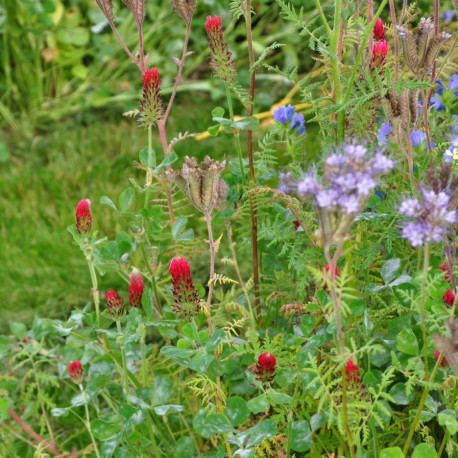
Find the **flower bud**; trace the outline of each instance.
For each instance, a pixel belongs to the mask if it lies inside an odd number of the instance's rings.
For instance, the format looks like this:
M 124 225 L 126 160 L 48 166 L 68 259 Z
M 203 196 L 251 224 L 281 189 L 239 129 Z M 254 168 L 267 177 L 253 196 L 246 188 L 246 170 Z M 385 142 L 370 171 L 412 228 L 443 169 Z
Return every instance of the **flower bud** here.
M 349 379 L 355 381 L 360 381 L 360 370 L 359 366 L 355 364 L 353 360 L 353 356 L 351 356 L 347 361 L 345 365 L 346 374 Z
M 378 67 L 382 67 L 386 58 L 389 48 L 389 46 L 385 39 L 383 40 L 378 42 L 374 45 L 371 65 L 374 66 Z
M 199 297 L 192 281 L 190 269 L 188 262 L 182 256 L 176 256 L 171 261 L 169 265 L 169 271 L 172 277 L 173 289 L 173 294 L 175 298 L 175 302 L 172 309 L 178 318 L 191 320 L 195 316 L 199 315 L 200 311 L 199 304 Z
M 68 368 L 68 372 L 70 376 L 71 379 L 77 384 L 81 384 L 83 380 L 83 371 L 82 366 L 80 361 L 75 361 L 71 362 Z
M 451 282 L 452 274 L 452 270 L 450 266 L 447 262 L 444 262 L 440 267 L 439 265 L 439 270 L 442 270 L 444 273 L 444 278 L 447 282 Z
M 234 82 L 236 73 L 234 61 L 230 59 L 232 55 L 223 39 L 221 21 L 221 17 L 215 16 L 214 17 L 208 16 L 206 19 L 205 28 L 207 32 L 210 49 L 210 66 L 214 73 L 214 75 L 228 82 Z
M 373 33 L 375 40 L 379 41 L 384 40 L 385 40 L 384 29 L 384 25 L 382 19 L 379 17 L 376 21 L 375 25 L 374 26 Z
M 141 101 L 139 121 L 140 124 L 146 127 L 152 126 L 163 117 L 164 111 L 160 94 L 160 85 L 161 81 L 157 67 L 145 70 L 142 77 L 143 85 L 143 96 Z
M 123 316 L 124 312 L 124 305 L 119 295 L 112 289 L 110 289 L 105 296 L 107 302 L 108 310 L 110 316 L 113 320 L 118 321 Z
M 436 364 L 438 360 L 441 352 L 436 348 L 434 353 L 434 357 L 436 362 Z M 447 360 L 444 355 L 444 357 L 442 359 L 440 366 L 440 367 L 444 367 L 448 366 L 448 364 Z
M 145 287 L 141 273 L 136 268 L 132 273 L 130 278 L 129 293 L 129 300 L 131 308 L 135 307 L 137 308 L 141 308 L 142 295 Z
M 276 365 L 276 359 L 274 355 L 269 352 L 265 352 L 260 355 L 257 362 L 256 369 L 256 375 L 260 378 L 266 381 L 272 379 L 275 373 Z
M 76 228 L 79 234 L 85 237 L 89 235 L 92 225 L 92 218 L 90 210 L 90 203 L 91 203 L 89 199 L 82 199 L 78 204 L 76 210 Z
M 330 270 L 330 264 L 326 264 L 324 267 L 326 273 L 328 273 Z M 335 276 L 337 277 L 341 276 L 340 275 L 337 265 L 335 267 Z
M 452 289 L 449 289 L 445 294 L 443 297 L 444 302 L 448 305 L 451 306 L 453 306 L 455 299 L 455 295 Z

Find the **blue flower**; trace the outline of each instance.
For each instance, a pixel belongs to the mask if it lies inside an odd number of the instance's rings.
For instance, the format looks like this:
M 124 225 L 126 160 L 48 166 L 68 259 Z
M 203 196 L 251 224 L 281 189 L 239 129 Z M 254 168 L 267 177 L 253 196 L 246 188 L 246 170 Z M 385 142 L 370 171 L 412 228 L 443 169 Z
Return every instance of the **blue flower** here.
M 387 193 L 385 193 L 381 190 L 380 189 L 376 189 L 374 193 L 377 197 L 379 197 L 380 200 L 383 200 L 385 198 L 386 194 Z
M 297 132 L 300 136 L 305 130 L 305 122 L 303 114 L 295 113 L 295 107 L 289 106 L 279 106 L 273 113 L 274 119 L 284 125 L 289 124 L 289 129 L 294 129 L 298 128 Z
M 389 122 L 387 123 L 383 123 L 378 131 L 378 135 L 377 136 L 378 140 L 378 144 L 381 146 L 387 143 L 387 136 L 392 132 L 392 128 L 390 123 Z
M 455 11 L 453 10 L 448 10 L 443 13 L 443 20 L 445 23 L 449 23 L 452 22 L 455 16 Z
M 416 130 L 418 131 L 412 131 L 411 134 L 411 141 L 414 147 L 416 148 L 425 142 L 426 138 L 427 138 L 425 133 L 420 130 Z
M 446 107 L 445 106 L 443 102 L 440 94 L 438 90 L 434 96 L 430 98 L 430 107 L 435 110 L 440 111 L 445 110 Z
M 449 127 L 449 131 L 454 134 L 458 134 L 458 115 L 453 115 L 452 118 L 452 123 Z

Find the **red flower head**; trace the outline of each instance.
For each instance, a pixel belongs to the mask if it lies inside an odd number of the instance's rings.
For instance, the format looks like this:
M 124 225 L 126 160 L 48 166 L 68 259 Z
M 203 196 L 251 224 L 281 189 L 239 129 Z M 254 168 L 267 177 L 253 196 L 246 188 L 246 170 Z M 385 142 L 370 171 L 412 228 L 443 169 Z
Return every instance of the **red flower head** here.
M 123 315 L 124 311 L 124 305 L 119 295 L 112 289 L 110 289 L 105 296 L 107 303 L 109 314 L 112 319 L 116 321 L 120 319 Z
M 293 222 L 295 229 L 296 232 L 298 230 L 300 226 L 300 222 L 296 220 L 294 221 Z
M 387 54 L 389 49 L 389 46 L 386 40 L 383 40 L 376 43 L 373 49 L 373 53 L 371 65 L 374 66 L 381 67 L 384 63 Z
M 91 203 L 89 199 L 82 199 L 78 204 L 76 210 L 76 228 L 79 234 L 84 235 L 82 236 L 87 237 L 91 230 L 92 222 L 92 218 L 90 210 L 90 203 Z
M 441 352 L 436 348 L 434 354 L 435 361 L 437 362 L 439 358 Z M 444 356 L 441 362 L 440 367 L 444 367 L 448 366 L 448 363 L 445 357 L 446 356 Z
M 373 33 L 375 40 L 379 41 L 384 40 L 385 40 L 384 30 L 384 26 L 383 21 L 379 18 L 378 18 L 374 26 Z
M 141 273 L 136 269 L 132 273 L 130 278 L 129 293 L 129 300 L 131 308 L 135 307 L 140 308 L 141 306 L 142 295 L 145 287 Z
M 455 299 L 455 295 L 453 291 L 454 290 L 449 289 L 445 294 L 443 297 L 444 302 L 450 306 L 453 306 Z
M 182 256 L 176 256 L 171 261 L 169 265 L 169 271 L 172 277 L 173 289 L 173 293 L 175 297 L 175 302 L 173 306 L 173 310 L 177 317 L 191 320 L 192 318 L 200 313 L 199 302 L 199 297 L 193 285 L 189 264 Z
M 347 377 L 351 380 L 356 381 L 360 381 L 360 372 L 359 374 L 360 369 L 353 361 L 353 356 L 351 356 L 347 361 L 345 366 L 346 372 Z
M 330 269 L 330 265 L 328 264 L 327 263 L 324 267 L 326 273 L 328 273 Z M 340 276 L 340 274 L 337 266 L 335 266 L 335 276 L 338 277 Z
M 272 379 L 275 373 L 276 363 L 276 358 L 272 353 L 268 352 L 263 352 L 258 358 L 256 369 L 256 375 L 260 378 L 266 381 Z
M 80 361 L 74 361 L 72 362 L 71 362 L 68 368 L 68 374 L 69 372 L 70 377 L 75 383 L 80 384 L 82 383 L 83 379 L 83 371 L 82 366 Z
M 444 278 L 447 282 L 451 282 L 452 274 L 452 270 L 450 265 L 446 262 L 444 262 L 440 267 L 439 265 L 439 269 L 445 272 L 444 274 Z
M 157 68 L 145 69 L 142 76 L 143 86 L 143 95 L 140 108 L 140 115 L 139 120 L 140 124 L 147 127 L 153 125 L 162 118 L 164 111 L 160 94 L 160 87 L 161 79 Z
M 210 48 L 210 66 L 214 72 L 214 75 L 226 81 L 234 82 L 236 73 L 234 61 L 231 58 L 231 54 L 226 43 L 224 41 L 222 32 L 221 17 L 216 16 L 214 17 L 208 16 L 206 19 L 205 28 L 208 36 L 208 40 Z

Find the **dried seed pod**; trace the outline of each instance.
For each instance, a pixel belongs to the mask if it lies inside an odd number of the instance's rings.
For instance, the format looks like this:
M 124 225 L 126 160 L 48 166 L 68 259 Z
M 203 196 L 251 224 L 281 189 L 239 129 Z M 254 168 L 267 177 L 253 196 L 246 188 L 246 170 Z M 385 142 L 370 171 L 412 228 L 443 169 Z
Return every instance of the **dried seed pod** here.
M 99 7 L 109 22 L 112 22 L 114 18 L 112 0 L 96 0 L 97 3 Z
M 408 65 L 412 72 L 417 73 L 418 61 L 418 52 L 415 38 L 411 31 L 406 28 L 401 26 L 397 26 L 398 35 L 402 44 L 403 48 L 404 55 Z
M 431 70 L 434 63 L 436 59 L 442 45 L 449 39 L 450 39 L 451 35 L 445 32 L 441 32 L 438 36 L 433 38 L 430 43 L 424 62 L 423 69 L 424 74 L 427 74 Z
M 410 118 L 409 97 L 408 91 L 407 89 L 403 91 L 402 91 L 398 98 L 399 102 L 399 106 L 401 117 L 402 122 L 404 126 L 409 126 L 410 124 Z
M 410 90 L 409 93 L 409 99 L 410 117 L 412 124 L 415 124 L 417 120 L 418 114 L 418 95 L 419 91 L 417 90 Z
M 225 166 L 225 161 L 221 162 L 212 160 L 208 155 L 199 166 L 195 158 L 186 157 L 181 170 L 176 171 L 170 170 L 166 172 L 168 177 L 176 183 L 185 194 L 189 200 L 197 209 L 203 213 L 211 213 L 217 202 L 219 197 L 219 193 L 224 191 L 220 184 L 220 175 Z
M 391 103 L 389 99 L 385 98 L 384 98 L 381 100 L 382 106 L 388 119 L 394 119 L 396 116 Z
M 170 0 L 171 5 L 173 9 L 185 22 L 188 26 L 190 24 L 196 7 L 196 0 Z
M 434 25 L 431 18 L 422 18 L 417 28 L 415 33 L 416 37 L 416 44 L 418 55 L 418 60 L 420 69 L 422 66 L 427 53 L 429 43 L 433 33 L 434 29 Z

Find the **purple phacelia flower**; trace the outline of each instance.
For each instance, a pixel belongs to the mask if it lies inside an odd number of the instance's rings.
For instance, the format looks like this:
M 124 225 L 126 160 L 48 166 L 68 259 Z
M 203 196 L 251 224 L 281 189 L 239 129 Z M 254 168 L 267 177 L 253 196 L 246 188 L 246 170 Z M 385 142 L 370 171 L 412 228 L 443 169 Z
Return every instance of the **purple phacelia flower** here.
M 382 123 L 378 131 L 377 137 L 378 141 L 378 144 L 381 146 L 386 144 L 388 140 L 387 138 L 390 133 L 391 135 L 392 129 L 391 125 L 388 121 L 387 123 Z
M 295 113 L 295 107 L 289 106 L 279 106 L 273 113 L 274 119 L 285 126 L 289 124 L 289 129 L 298 129 L 297 132 L 300 136 L 305 130 L 305 122 L 303 114 Z
M 326 211 L 347 214 L 357 214 L 364 205 L 369 195 L 376 187 L 378 183 L 376 175 L 386 173 L 395 166 L 393 161 L 379 152 L 372 159 L 367 153 L 367 148 L 361 145 L 347 144 L 340 148 L 325 159 L 325 175 L 323 181 L 319 181 L 315 170 L 311 169 L 297 184 L 297 192 L 302 198 L 310 194 L 314 197 L 319 208 Z
M 427 137 L 425 133 L 420 130 L 416 130 L 418 131 L 412 131 L 411 134 L 410 139 L 411 137 L 411 141 L 414 147 L 417 148 L 422 144 L 424 143 Z
M 450 197 L 446 192 L 442 191 L 438 192 L 422 187 L 420 192 L 421 196 L 421 200 L 417 199 L 406 199 L 401 205 L 399 209 L 400 213 L 405 216 L 407 220 L 402 232 L 402 236 L 408 240 L 414 248 L 430 242 L 439 242 L 445 233 L 448 225 L 453 224 L 457 221 L 457 213 L 456 209 L 450 210 Z
M 292 181 L 292 175 L 291 171 L 287 171 L 289 172 L 281 172 L 279 173 L 279 177 L 281 184 L 277 190 L 283 193 L 287 193 L 293 190 L 294 185 Z

